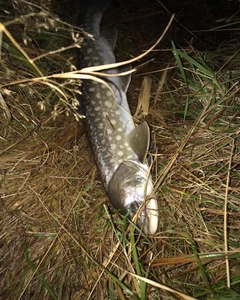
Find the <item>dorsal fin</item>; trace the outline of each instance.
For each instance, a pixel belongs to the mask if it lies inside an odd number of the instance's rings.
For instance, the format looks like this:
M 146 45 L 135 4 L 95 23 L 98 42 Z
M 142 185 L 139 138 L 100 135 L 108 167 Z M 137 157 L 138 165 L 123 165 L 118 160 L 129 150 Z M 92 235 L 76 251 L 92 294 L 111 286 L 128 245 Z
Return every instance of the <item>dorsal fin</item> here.
M 127 137 L 127 141 L 129 145 L 137 155 L 139 158 L 140 162 L 145 163 L 146 163 L 146 158 L 149 147 L 150 139 L 150 132 L 148 124 L 145 122 L 143 122 L 143 123 L 139 125 L 130 132 Z

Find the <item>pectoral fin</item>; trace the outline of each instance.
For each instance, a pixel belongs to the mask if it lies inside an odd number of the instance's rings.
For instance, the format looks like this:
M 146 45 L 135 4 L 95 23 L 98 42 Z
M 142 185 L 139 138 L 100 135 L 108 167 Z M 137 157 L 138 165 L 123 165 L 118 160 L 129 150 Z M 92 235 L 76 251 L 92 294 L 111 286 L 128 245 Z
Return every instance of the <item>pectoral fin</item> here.
M 130 132 L 127 138 L 127 140 L 129 145 L 137 155 L 138 156 L 141 163 L 145 163 L 146 162 L 146 158 L 149 147 L 150 139 L 150 132 L 148 124 L 145 122 L 142 123 L 142 124 L 138 126 Z
M 101 29 L 101 36 L 105 39 L 112 50 L 114 50 L 116 45 L 117 37 L 117 30 L 115 26 L 111 27 L 109 27 L 105 29 Z
M 127 74 L 129 75 L 119 76 L 121 80 L 122 86 L 123 89 L 125 93 L 127 92 L 131 79 L 131 74 Z M 118 68 L 118 73 L 122 73 L 132 70 L 132 65 L 128 64 L 129 65 L 125 65 Z

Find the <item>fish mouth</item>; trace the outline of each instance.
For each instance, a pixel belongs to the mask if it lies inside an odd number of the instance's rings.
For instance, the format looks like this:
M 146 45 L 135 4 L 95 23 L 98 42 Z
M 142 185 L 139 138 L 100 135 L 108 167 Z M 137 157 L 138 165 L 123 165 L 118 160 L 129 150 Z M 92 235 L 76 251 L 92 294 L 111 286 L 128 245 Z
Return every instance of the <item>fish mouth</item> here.
M 152 235 L 156 233 L 158 226 L 158 209 L 157 200 L 153 198 L 149 198 L 151 199 L 146 199 L 143 205 L 143 208 L 140 207 L 136 214 L 137 218 L 137 224 L 140 229 L 147 235 Z M 134 221 L 134 216 L 133 219 Z
M 158 225 L 158 207 L 157 200 L 152 195 L 153 189 L 153 185 L 148 166 L 134 161 L 124 161 L 118 168 L 111 179 L 108 186 L 108 197 L 115 208 L 121 213 L 128 216 L 128 218 L 137 223 L 138 227 L 147 235 L 152 235 L 157 231 Z

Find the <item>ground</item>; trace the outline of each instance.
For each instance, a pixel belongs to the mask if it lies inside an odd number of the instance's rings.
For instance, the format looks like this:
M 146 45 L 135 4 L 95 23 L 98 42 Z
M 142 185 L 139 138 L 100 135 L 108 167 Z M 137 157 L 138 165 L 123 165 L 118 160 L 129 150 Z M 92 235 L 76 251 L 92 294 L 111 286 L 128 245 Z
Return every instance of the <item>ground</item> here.
M 27 2 L 19 0 L 13 2 L 4 2 L 1 7 L 0 114 L 0 199 L 2 208 L 0 214 L 0 286 L 2 299 L 16 299 L 240 299 L 240 208 L 240 167 L 239 110 L 240 106 L 239 1 L 156 1 L 114 1 L 103 19 L 103 26 L 116 26 L 118 30 L 116 53 L 117 61 L 123 61 L 138 56 L 151 47 L 164 31 L 173 13 L 175 19 L 159 44 L 143 58 L 134 62 L 132 66 L 138 70 L 133 74 L 128 93 L 129 104 L 136 124 L 146 120 L 150 126 L 154 147 L 151 153 L 153 162 L 152 173 L 158 198 L 160 219 L 156 235 L 146 237 L 111 207 L 100 181 L 81 119 L 74 111 L 81 88 L 81 75 L 76 73 L 76 50 L 81 44 L 83 34 L 78 25 L 78 15 L 81 7 L 78 2 L 62 0 L 58 2 L 49 1 Z

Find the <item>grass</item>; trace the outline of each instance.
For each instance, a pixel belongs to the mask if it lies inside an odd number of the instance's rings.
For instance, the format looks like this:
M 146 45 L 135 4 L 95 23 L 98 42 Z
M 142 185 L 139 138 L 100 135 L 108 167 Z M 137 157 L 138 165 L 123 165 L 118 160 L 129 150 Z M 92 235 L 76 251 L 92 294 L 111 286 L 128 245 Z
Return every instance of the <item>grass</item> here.
M 13 12 L 9 15 L 2 13 L 0 74 L 1 78 L 0 93 L 0 177 L 1 198 L 0 227 L 0 284 L 1 296 L 5 299 L 216 299 L 240 299 L 239 178 L 239 158 L 240 154 L 239 125 L 240 94 L 239 89 L 240 66 L 239 48 L 234 42 L 238 33 L 233 31 L 232 40 L 213 51 L 199 51 L 191 46 L 181 48 L 172 41 L 170 49 L 165 50 L 166 62 L 158 62 L 158 52 L 149 55 L 155 55 L 154 67 L 150 62 L 139 70 L 151 77 L 151 97 L 147 114 L 145 118 L 151 126 L 153 139 L 158 150 L 153 155 L 153 173 L 160 212 L 159 230 L 156 235 L 148 237 L 142 234 L 137 227 L 112 209 L 105 195 L 98 176 L 81 123 L 76 117 L 74 109 L 81 84 L 81 76 L 75 72 L 75 53 L 71 50 L 82 41 L 79 29 L 67 24 L 50 12 L 53 8 L 49 7 L 41 11 L 36 5 L 19 1 L 16 9 L 6 2 L 4 9 Z M 133 76 L 129 94 L 130 104 L 134 112 L 136 107 L 134 99 L 139 98 L 135 88 L 140 86 L 145 76 L 138 73 Z M 23 17 L 10 17 L 17 10 Z M 141 108 L 136 118 L 142 121 Z M 163 73 L 160 68 L 162 63 L 165 67 Z M 19 26 L 24 20 L 25 26 Z

